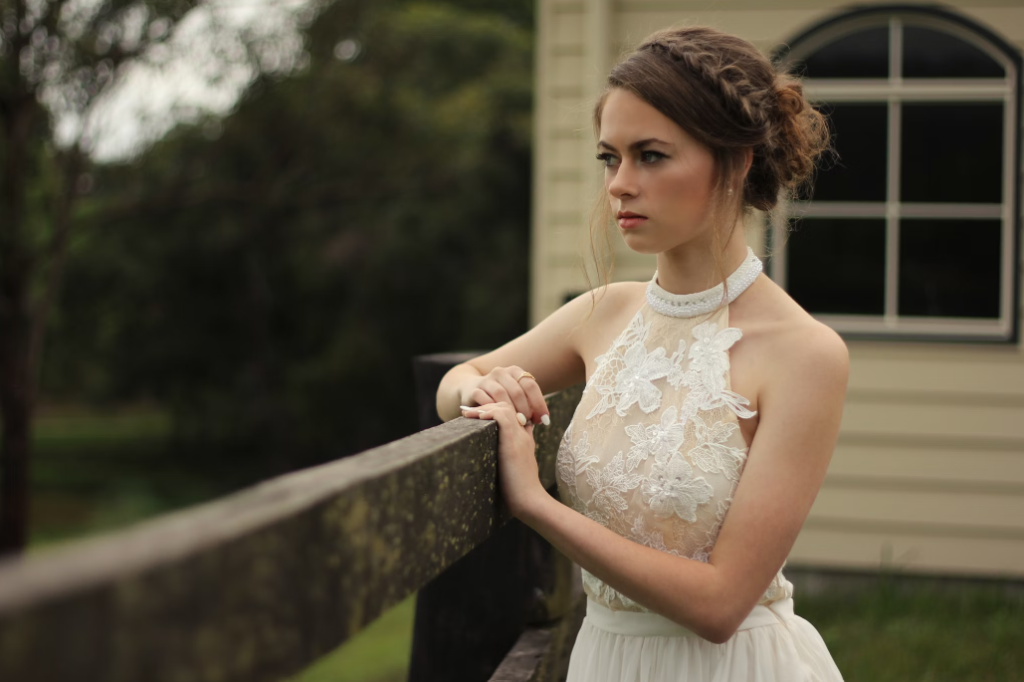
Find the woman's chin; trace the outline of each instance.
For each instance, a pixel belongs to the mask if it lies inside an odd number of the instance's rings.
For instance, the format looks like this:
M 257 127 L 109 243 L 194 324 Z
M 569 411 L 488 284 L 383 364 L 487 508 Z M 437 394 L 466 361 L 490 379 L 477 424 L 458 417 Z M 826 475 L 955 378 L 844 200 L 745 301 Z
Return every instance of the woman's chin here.
M 652 255 L 660 253 L 661 249 L 658 249 L 651 241 L 635 231 L 620 230 L 622 238 L 626 246 L 632 251 L 639 254 L 648 255 Z

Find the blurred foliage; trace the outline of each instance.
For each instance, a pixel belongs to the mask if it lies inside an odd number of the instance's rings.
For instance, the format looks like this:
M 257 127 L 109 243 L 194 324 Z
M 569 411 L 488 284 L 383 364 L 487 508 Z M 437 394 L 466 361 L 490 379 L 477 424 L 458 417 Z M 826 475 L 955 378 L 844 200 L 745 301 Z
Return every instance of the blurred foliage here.
M 42 385 L 49 398 L 112 402 L 151 399 L 170 410 L 179 442 L 207 444 L 282 471 L 366 449 L 416 431 L 411 359 L 415 354 L 494 347 L 525 330 L 529 241 L 532 80 L 532 2 L 412 2 L 389 0 L 340 0 L 325 10 L 308 29 L 308 64 L 299 74 L 259 77 L 229 117 L 178 128 L 133 162 L 94 168 L 91 193 L 82 200 L 75 218 L 83 225 L 70 249 L 64 291 L 52 323 Z M 359 50 L 336 49 L 346 39 Z

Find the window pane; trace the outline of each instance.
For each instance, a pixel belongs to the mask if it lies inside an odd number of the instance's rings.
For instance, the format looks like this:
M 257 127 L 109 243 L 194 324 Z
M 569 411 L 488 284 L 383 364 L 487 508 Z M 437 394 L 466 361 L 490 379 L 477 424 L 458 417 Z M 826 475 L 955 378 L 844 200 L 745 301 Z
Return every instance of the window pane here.
M 902 219 L 900 223 L 899 291 L 898 313 L 902 316 L 916 316 L 978 318 L 998 318 L 1000 303 L 1000 266 L 1001 222 L 997 220 Z
M 879 315 L 884 314 L 885 244 L 885 221 L 881 219 L 805 218 L 795 222 L 793 231 L 788 237 L 786 279 L 788 292 L 799 304 L 812 313 Z
M 824 46 L 803 60 L 803 66 L 797 66 L 795 71 L 803 71 L 804 77 L 817 78 L 887 78 L 889 74 L 889 26 L 884 26 L 860 31 L 840 38 Z
M 836 104 L 823 107 L 822 112 L 826 114 L 838 158 L 832 159 L 826 157 L 815 178 L 812 196 L 814 200 L 845 201 L 886 201 L 887 139 L 887 104 Z
M 965 202 L 998 203 L 1002 202 L 1003 168 L 1003 105 L 999 103 L 927 104 L 902 104 L 901 183 L 901 200 L 909 202 Z
M 1006 75 L 1003 67 L 981 50 L 966 42 L 949 34 L 922 27 L 906 26 L 903 33 L 904 48 L 903 63 L 903 76 L 907 78 L 1001 78 Z

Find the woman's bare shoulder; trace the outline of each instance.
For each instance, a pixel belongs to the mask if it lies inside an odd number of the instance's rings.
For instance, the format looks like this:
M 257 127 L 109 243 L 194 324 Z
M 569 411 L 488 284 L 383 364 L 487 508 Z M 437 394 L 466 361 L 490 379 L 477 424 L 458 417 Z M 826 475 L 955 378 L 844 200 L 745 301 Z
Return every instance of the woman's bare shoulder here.
M 644 294 L 646 282 L 622 281 L 606 284 L 581 294 L 567 304 L 577 306 L 577 313 L 582 312 L 579 316 L 580 322 L 593 320 L 593 324 L 599 326 L 622 315 L 636 305 Z
M 792 299 L 786 292 L 772 282 L 764 293 L 766 306 L 762 307 L 766 314 L 771 316 L 771 322 L 766 324 L 766 332 L 762 338 L 764 349 L 773 359 L 771 366 L 776 376 L 805 377 L 805 382 L 821 380 L 830 383 L 841 381 L 845 385 L 849 362 L 849 352 L 844 340 L 835 330 L 815 318 Z
M 623 282 L 606 285 L 577 295 L 556 309 L 529 330 L 498 348 L 468 361 L 481 374 L 486 374 L 496 367 L 516 366 L 532 373 L 545 393 L 556 391 L 586 379 L 585 357 L 592 355 L 592 344 L 615 319 L 635 295 L 637 283 Z
M 736 309 L 736 324 L 743 328 L 745 341 L 754 353 L 750 360 L 760 373 L 791 375 L 802 368 L 811 366 L 833 372 L 844 373 L 848 364 L 848 352 L 845 342 L 833 329 L 816 319 L 793 300 L 786 291 L 766 277 L 762 277 L 747 295 L 742 296 L 731 307 Z

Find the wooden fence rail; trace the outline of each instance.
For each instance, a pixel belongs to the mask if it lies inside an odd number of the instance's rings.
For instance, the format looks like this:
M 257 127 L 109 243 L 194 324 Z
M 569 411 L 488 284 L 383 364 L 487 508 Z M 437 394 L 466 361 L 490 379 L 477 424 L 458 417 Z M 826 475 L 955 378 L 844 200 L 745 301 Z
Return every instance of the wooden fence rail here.
M 235 494 L 115 532 L 0 561 L 0 680 L 7 682 L 271 682 L 295 674 L 354 635 L 389 608 L 421 588 L 410 680 L 556 680 L 580 625 L 582 596 L 571 588 L 571 563 L 548 546 L 539 560 L 514 563 L 477 581 L 491 594 L 526 595 L 517 609 L 496 614 L 492 620 L 512 624 L 503 630 L 461 632 L 489 650 L 501 649 L 499 659 L 473 662 L 473 649 L 462 649 L 461 673 L 451 675 L 451 655 L 431 653 L 422 634 L 426 625 L 455 645 L 459 618 L 425 602 L 424 596 L 488 548 L 488 543 L 518 526 L 516 547 L 535 547 L 499 499 L 496 477 L 497 426 L 493 422 L 458 419 L 350 457 L 269 480 Z M 580 397 L 581 385 L 548 397 L 553 424 L 535 431 L 542 483 L 553 493 L 557 446 Z

